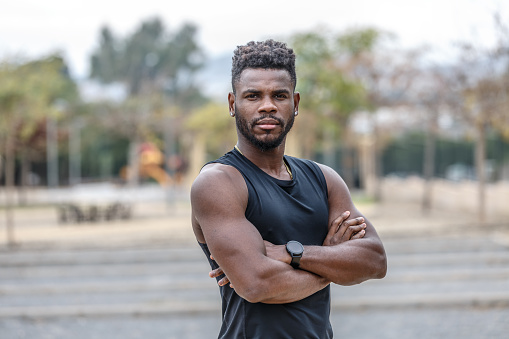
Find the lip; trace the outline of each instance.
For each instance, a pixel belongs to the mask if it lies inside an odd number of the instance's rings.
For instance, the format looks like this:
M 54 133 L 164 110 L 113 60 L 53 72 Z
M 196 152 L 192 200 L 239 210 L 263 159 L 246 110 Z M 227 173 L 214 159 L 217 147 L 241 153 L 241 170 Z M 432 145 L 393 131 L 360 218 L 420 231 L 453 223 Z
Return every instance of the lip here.
M 256 123 L 256 125 L 260 128 L 266 130 L 275 129 L 279 123 L 277 120 L 271 119 L 263 119 Z

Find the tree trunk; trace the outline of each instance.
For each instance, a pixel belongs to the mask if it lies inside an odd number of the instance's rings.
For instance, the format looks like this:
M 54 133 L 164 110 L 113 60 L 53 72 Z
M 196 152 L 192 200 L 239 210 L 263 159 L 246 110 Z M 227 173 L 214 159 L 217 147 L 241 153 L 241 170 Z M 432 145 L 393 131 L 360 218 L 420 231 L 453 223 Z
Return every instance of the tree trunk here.
M 375 146 L 375 142 L 372 134 L 367 134 L 361 138 L 360 146 L 360 171 L 361 187 L 364 191 L 367 196 L 373 199 L 375 198 L 376 172 L 375 166 L 376 161 Z
M 21 151 L 21 180 L 19 189 L 19 193 L 18 200 L 20 205 L 27 205 L 27 189 L 29 182 L 29 176 L 31 169 L 31 165 L 28 154 L 27 150 Z
M 324 149 L 323 147 L 324 153 L 324 164 L 332 168 L 336 167 L 335 144 L 335 140 L 334 131 L 330 128 L 325 128 L 324 135 Z
M 477 127 L 478 131 L 477 136 L 478 138 L 475 147 L 475 153 L 476 171 L 478 182 L 478 220 L 481 226 L 484 226 L 486 223 L 486 181 L 485 168 L 486 146 L 486 125 L 484 122 L 480 122 Z
M 346 142 L 343 142 L 344 146 L 342 150 L 342 176 L 348 188 L 352 191 L 355 187 L 354 168 L 355 161 L 354 160 L 354 155 L 351 148 L 346 146 Z
M 14 224 L 14 213 L 13 209 L 14 205 L 14 197 L 15 175 L 15 162 L 14 143 L 13 136 L 8 135 L 5 146 L 6 161 L 5 174 L 5 178 L 6 210 L 6 240 L 8 247 L 12 247 L 15 245 Z
M 383 172 L 382 151 L 380 134 L 380 130 L 377 122 L 376 115 L 373 115 L 373 127 L 374 143 L 373 147 L 374 165 L 374 196 L 374 200 L 378 202 L 382 200 L 382 184 Z
M 58 186 L 58 136 L 57 125 L 54 119 L 48 116 L 46 125 L 47 141 L 47 182 L 48 186 L 53 188 Z
M 75 120 L 70 123 L 69 128 L 69 184 L 72 186 L 80 184 L 81 180 L 81 135 L 80 122 L 77 120 Z
M 189 167 L 188 176 L 186 179 L 186 184 L 189 188 L 196 177 L 199 173 L 206 161 L 206 139 L 200 134 L 195 135 L 189 135 L 186 143 L 190 146 L 189 155 L 190 153 L 189 163 Z
M 427 125 L 424 153 L 423 165 L 424 187 L 422 201 L 422 212 L 426 214 L 429 213 L 432 207 L 432 188 L 433 190 L 432 180 L 434 176 L 435 159 L 436 145 L 436 119 L 437 115 L 434 111 L 431 115 Z
M 141 142 L 139 137 L 135 136 L 130 142 L 129 149 L 129 164 L 128 168 L 129 168 L 127 177 L 128 181 L 128 186 L 131 188 L 137 187 L 139 183 L 139 160 L 140 158 L 139 153 Z

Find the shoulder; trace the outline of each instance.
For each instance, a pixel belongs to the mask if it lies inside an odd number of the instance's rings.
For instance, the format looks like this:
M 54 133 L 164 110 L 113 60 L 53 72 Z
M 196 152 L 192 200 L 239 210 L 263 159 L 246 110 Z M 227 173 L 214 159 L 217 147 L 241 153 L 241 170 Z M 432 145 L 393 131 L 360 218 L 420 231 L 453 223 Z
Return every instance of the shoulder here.
M 309 172 L 310 171 L 315 173 L 316 174 L 322 175 L 322 171 L 319 166 L 319 164 L 311 160 L 299 158 L 294 157 L 285 155 L 285 158 L 292 168 L 293 167 L 298 167 L 303 169 Z
M 244 180 L 240 172 L 232 166 L 219 163 L 210 163 L 203 167 L 199 174 L 193 183 L 191 189 L 191 201 L 193 205 L 201 201 L 211 199 L 215 201 L 220 201 L 224 199 L 233 198 L 240 198 L 245 194 L 247 197 L 247 188 Z
M 335 170 L 328 166 L 320 163 L 316 163 L 324 175 L 329 193 L 345 192 L 349 194 L 348 188 L 346 184 L 342 178 Z
M 335 170 L 328 166 L 308 159 L 304 159 L 288 156 L 287 158 L 291 165 L 296 165 L 300 167 L 305 167 L 311 169 L 313 172 L 318 173 L 323 176 L 327 184 L 327 185 L 337 183 L 343 181 L 339 174 Z

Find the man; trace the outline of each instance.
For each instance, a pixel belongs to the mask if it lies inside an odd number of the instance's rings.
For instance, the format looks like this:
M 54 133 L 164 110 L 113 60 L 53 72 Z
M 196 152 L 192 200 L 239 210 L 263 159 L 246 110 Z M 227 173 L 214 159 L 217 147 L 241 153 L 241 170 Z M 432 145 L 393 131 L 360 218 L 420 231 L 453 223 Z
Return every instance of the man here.
M 222 326 L 218 338 L 333 338 L 330 320 L 330 282 L 345 285 L 357 284 L 368 279 L 384 277 L 386 272 L 386 258 L 383 246 L 374 228 L 354 206 L 345 183 L 335 171 L 326 166 L 284 155 L 286 137 L 298 113 L 300 94 L 296 92 L 295 55 L 284 43 L 268 40 L 264 42 L 251 42 L 235 50 L 232 65 L 232 91 L 228 96 L 230 116 L 235 117 L 238 139 L 234 149 L 215 161 L 204 166 L 191 188 L 192 216 L 193 230 L 212 267 L 211 277 L 217 277 L 222 299 Z

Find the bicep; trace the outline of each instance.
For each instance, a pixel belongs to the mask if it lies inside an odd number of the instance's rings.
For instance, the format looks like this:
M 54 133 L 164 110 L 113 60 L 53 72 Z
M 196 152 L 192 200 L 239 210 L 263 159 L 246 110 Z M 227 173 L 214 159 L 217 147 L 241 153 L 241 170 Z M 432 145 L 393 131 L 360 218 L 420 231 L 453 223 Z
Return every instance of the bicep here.
M 378 236 L 373 226 L 365 216 L 358 210 L 353 201 L 347 185 L 338 173 L 329 167 L 323 165 L 319 165 L 324 175 L 327 184 L 329 212 L 329 228 L 333 221 L 340 216 L 343 212 L 348 211 L 351 213 L 349 219 L 359 217 L 363 217 L 367 225 L 365 238 L 369 238 L 372 234 L 378 238 Z
M 254 271 L 253 263 L 262 261 L 265 254 L 265 246 L 262 238 L 258 231 L 245 217 L 245 207 L 247 203 L 247 188 L 242 187 L 243 181 L 238 180 L 227 173 L 222 172 L 201 173 L 191 190 L 191 199 L 195 221 L 199 226 L 209 249 L 214 258 L 236 288 L 241 288 L 248 283 L 250 272 Z
M 322 169 L 327 182 L 329 198 L 329 219 L 333 220 L 346 211 L 351 211 L 350 218 L 363 217 L 366 224 L 365 235 L 361 238 L 349 241 L 336 245 L 339 254 L 336 258 L 338 263 L 342 266 L 347 267 L 345 274 L 348 279 L 340 275 L 331 274 L 331 280 L 337 283 L 342 283 L 349 284 L 356 283 L 373 278 L 380 278 L 384 276 L 387 268 L 387 264 L 385 252 L 383 245 L 372 223 L 355 207 L 346 184 L 334 170 L 322 165 Z M 339 270 L 336 272 L 343 272 Z
M 236 292 L 242 297 L 251 302 L 285 303 L 299 300 L 308 296 L 323 288 L 326 284 L 324 279 L 306 271 L 293 269 L 290 265 L 268 257 L 263 239 L 254 225 L 246 219 L 245 214 L 247 203 L 247 190 L 242 176 L 226 178 L 222 174 L 212 175 L 204 173 L 193 185 L 191 192 L 191 198 L 193 210 L 193 222 L 197 224 L 212 255 L 235 288 Z

